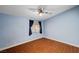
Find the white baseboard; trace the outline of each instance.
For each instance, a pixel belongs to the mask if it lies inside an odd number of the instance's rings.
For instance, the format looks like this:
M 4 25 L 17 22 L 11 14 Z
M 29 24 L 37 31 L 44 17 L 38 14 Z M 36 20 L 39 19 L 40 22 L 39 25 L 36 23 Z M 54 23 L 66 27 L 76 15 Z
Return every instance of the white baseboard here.
M 51 37 L 45 36 L 41 36 L 39 37 L 33 38 L 33 39 L 22 42 L 15 44 L 9 46 L 4 48 L 1 48 L 0 51 L 11 48 L 12 47 L 14 47 L 22 44 L 27 42 L 35 40 L 41 38 L 45 38 L 52 39 L 56 41 L 60 42 L 71 45 L 79 48 L 79 45 L 74 44 L 66 42 L 59 40 L 56 39 Z
M 56 39 L 51 37 L 45 36 L 44 35 L 45 38 L 52 39 L 56 41 L 64 43 L 70 45 L 74 46 L 79 48 L 79 45 L 74 44 L 67 42 L 59 40 Z
M 7 49 L 20 45 L 25 43 L 28 42 L 38 39 L 44 37 L 42 36 L 38 37 L 37 37 L 30 40 L 26 40 L 26 41 L 14 44 L 7 47 L 1 48 L 0 47 L 0 51 Z

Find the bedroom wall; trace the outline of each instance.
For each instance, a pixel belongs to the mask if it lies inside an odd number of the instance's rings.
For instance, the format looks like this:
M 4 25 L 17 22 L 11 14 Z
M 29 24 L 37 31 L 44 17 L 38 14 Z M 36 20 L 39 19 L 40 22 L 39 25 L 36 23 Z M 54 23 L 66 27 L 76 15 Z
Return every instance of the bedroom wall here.
M 45 22 L 45 36 L 50 38 L 54 38 L 59 41 L 62 41 L 68 43 L 73 44 L 77 46 L 79 46 L 79 6 L 76 7 L 71 9 L 60 14 L 56 16 L 52 17 L 46 21 Z
M 16 16 L 13 16 L 0 13 L 0 50 L 7 47 L 17 44 L 32 40 L 39 37 L 46 37 L 55 38 L 57 40 L 69 43 L 74 44 L 79 46 L 79 7 L 76 7 L 72 9 L 62 13 L 63 14 L 60 14 L 54 17 L 51 17 L 51 19 L 44 21 L 42 21 L 43 27 L 43 33 L 42 35 L 37 33 L 33 33 L 33 35 L 29 36 L 29 22 L 28 18 Z
M 36 39 L 34 38 L 42 37 L 42 34 L 37 33 L 33 33 L 30 37 L 29 34 L 29 22 L 28 18 L 16 16 L 13 16 L 0 13 L 0 49 L 6 48 L 11 46 L 14 45 L 25 42 L 31 40 Z

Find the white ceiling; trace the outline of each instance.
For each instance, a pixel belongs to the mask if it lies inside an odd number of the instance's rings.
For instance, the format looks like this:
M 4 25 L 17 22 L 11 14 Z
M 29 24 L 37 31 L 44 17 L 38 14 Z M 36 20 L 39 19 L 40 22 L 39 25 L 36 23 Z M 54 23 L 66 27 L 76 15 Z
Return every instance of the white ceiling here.
M 51 13 L 53 14 L 44 15 L 40 17 L 36 15 L 37 14 L 32 11 L 28 9 L 30 8 L 34 8 L 37 9 L 39 5 L 0 5 L 0 13 L 4 13 L 9 15 L 20 16 L 25 16 L 29 18 L 29 19 L 33 19 L 34 18 L 36 20 L 44 20 L 51 17 L 52 15 L 52 17 L 56 15 L 69 9 L 75 7 L 74 5 L 47 5 L 45 6 L 46 10 L 53 12 Z

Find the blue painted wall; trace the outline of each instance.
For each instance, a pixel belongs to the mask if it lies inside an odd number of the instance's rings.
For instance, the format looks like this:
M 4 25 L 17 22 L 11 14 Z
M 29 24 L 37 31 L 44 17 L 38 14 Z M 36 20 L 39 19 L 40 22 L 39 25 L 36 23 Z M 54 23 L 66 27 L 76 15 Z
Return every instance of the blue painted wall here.
M 37 37 L 41 37 L 42 35 L 38 33 L 33 33 L 30 37 L 29 34 L 29 19 L 28 19 L 24 17 L 12 16 L 4 14 L 0 14 L 0 49 L 3 48 L 8 47 L 12 45 L 20 43 L 25 42 L 28 40 L 32 40 L 32 39 Z
M 49 37 L 57 39 L 57 40 L 67 42 L 72 44 L 79 45 L 79 6 L 76 7 L 71 9 L 65 12 L 63 12 L 63 13 L 51 18 L 52 19 L 50 19 L 46 21 L 45 22 L 45 35 Z
M 79 45 L 79 7 L 76 7 L 63 13 L 51 18 L 51 19 L 44 21 L 42 21 L 43 27 L 43 33 L 42 35 L 38 33 L 33 33 L 33 35 L 31 36 L 29 36 L 29 22 L 28 18 L 15 16 L 12 16 L 4 14 L 0 14 L 0 49 L 10 46 L 16 44 L 21 43 L 26 41 L 31 40 L 34 38 L 40 37 L 45 35 L 47 38 L 47 36 L 49 37 L 56 38 L 58 40 L 74 44 Z

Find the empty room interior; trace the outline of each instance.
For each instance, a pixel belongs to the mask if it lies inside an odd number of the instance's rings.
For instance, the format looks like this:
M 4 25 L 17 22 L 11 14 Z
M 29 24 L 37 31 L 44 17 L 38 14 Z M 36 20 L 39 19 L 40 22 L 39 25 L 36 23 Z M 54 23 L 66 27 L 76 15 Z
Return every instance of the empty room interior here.
M 79 5 L 0 5 L 0 53 L 79 53 Z

